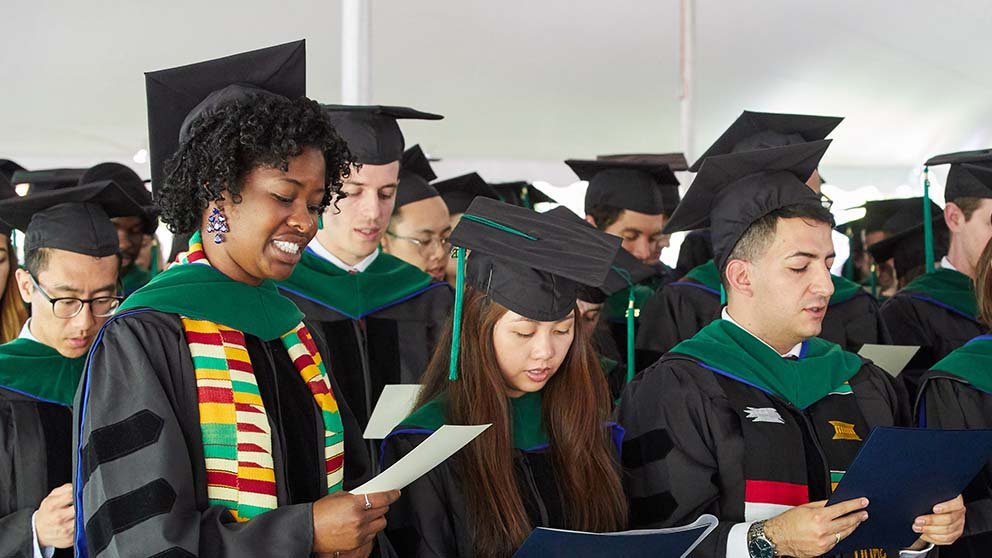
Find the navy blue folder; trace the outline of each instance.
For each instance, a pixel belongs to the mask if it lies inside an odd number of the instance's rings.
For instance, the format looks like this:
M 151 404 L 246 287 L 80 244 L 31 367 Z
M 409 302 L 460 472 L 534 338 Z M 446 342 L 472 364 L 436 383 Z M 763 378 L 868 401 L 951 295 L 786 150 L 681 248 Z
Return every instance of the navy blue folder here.
M 622 556 L 626 558 L 680 558 L 685 556 L 717 526 L 718 520 L 713 515 L 704 515 L 691 525 L 669 529 L 651 530 L 642 530 L 603 534 L 540 528 L 535 529 L 518 551 L 514 554 L 514 558 L 601 558 L 605 556 Z
M 832 550 L 832 554 L 870 548 L 905 548 L 913 544 L 920 536 L 911 529 L 916 517 L 932 514 L 933 505 L 951 499 L 960 494 L 992 456 L 992 430 L 937 430 L 879 427 L 872 431 L 829 500 L 828 505 L 863 497 L 869 498 L 868 520 Z

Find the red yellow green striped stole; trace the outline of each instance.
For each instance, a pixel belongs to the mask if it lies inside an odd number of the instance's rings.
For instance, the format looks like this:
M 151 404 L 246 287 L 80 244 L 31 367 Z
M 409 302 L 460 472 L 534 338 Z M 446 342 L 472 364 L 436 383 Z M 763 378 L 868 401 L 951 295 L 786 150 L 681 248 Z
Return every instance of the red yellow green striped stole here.
M 196 378 L 201 429 L 207 474 L 208 503 L 226 507 L 238 521 L 243 522 L 278 506 L 272 451 L 271 429 L 248 354 L 243 333 L 213 322 L 182 317 L 186 340 L 191 352 Z M 343 425 L 324 365 L 309 332 L 302 323 L 279 338 L 313 396 L 324 424 L 324 454 L 328 494 L 342 490 L 344 453 Z M 194 244 L 179 264 L 196 263 L 208 264 L 202 254 L 202 246 Z

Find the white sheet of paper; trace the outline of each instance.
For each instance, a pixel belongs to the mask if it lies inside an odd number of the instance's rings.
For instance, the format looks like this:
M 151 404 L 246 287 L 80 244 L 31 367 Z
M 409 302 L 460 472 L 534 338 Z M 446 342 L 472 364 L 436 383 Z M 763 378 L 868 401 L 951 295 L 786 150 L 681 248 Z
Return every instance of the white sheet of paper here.
M 444 425 L 409 453 L 380 474 L 361 486 L 351 491 L 352 494 L 366 494 L 401 489 L 426 474 L 466 445 L 492 425 L 490 424 L 465 426 L 457 425 Z
M 373 411 L 364 434 L 364 439 L 382 440 L 404 419 L 413 412 L 416 401 L 422 390 L 423 386 L 419 384 L 394 384 L 385 386 Z
M 886 345 L 872 344 L 865 344 L 858 352 L 859 355 L 872 361 L 878 366 L 894 377 L 898 375 L 906 366 L 919 350 L 919 346 Z

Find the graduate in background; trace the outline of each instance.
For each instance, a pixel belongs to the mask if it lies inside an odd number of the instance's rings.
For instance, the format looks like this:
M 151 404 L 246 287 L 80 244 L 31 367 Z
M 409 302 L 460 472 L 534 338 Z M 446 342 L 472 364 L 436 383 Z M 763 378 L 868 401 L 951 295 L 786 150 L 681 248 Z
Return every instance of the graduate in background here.
M 462 216 L 475 198 L 479 196 L 499 200 L 500 196 L 478 173 L 473 172 L 436 182 L 434 186 L 440 194 L 449 211 L 449 220 L 452 231 L 458 224 Z M 456 265 L 454 258 L 448 258 L 446 266 L 446 279 L 450 286 L 455 287 Z
M 175 232 L 190 234 L 190 252 L 129 298 L 100 333 L 90 355 L 74 412 L 78 442 L 75 483 L 77 551 L 91 558 L 163 556 L 272 556 L 303 557 L 324 553 L 366 557 L 384 523 L 383 514 L 398 492 L 353 496 L 344 491 L 372 474 L 360 432 L 325 360 L 327 346 L 309 334 L 298 308 L 278 292 L 274 282 L 288 277 L 317 229 L 319 215 L 331 203 L 351 165 L 350 154 L 322 108 L 305 93 L 305 46 L 301 41 L 215 60 L 146 74 L 151 159 L 163 221 Z
M 718 516 L 720 524 L 693 555 L 708 558 L 769 558 L 780 555 L 806 558 L 826 554 L 865 519 L 866 499 L 822 507 L 873 426 L 908 425 L 908 403 L 898 396 L 887 373 L 833 343 L 817 338 L 833 289 L 830 270 L 834 255 L 831 237 L 833 219 L 818 195 L 804 184 L 827 148 L 828 140 L 708 158 L 671 222 L 677 226 L 690 223 L 711 227 L 716 265 L 728 294 L 728 305 L 719 318 L 679 345 L 627 386 L 616 414 L 625 432 L 623 458 L 633 528 L 668 527 L 689 523 L 704 512 Z M 942 505 L 945 513 L 928 516 L 917 551 L 930 543 L 949 544 L 961 533 L 964 511 L 960 498 Z
M 117 289 L 119 262 L 118 238 L 108 215 L 126 215 L 139 209 L 115 182 L 98 182 L 5 198 L 0 204 L 0 220 L 9 235 L 11 227 L 24 231 L 25 268 L 15 270 L 13 255 L 7 260 L 17 284 L 6 294 L 30 305 L 32 316 L 16 339 L 0 346 L 0 556 L 71 556 L 74 530 L 73 496 L 70 484 L 72 463 L 72 404 L 88 351 L 98 331 L 122 301 Z
M 11 227 L 0 222 L 0 343 L 6 343 L 18 337 L 22 327 L 28 318 L 28 312 L 18 293 L 15 272 L 18 266 L 17 261 L 17 254 L 13 244 L 13 231 Z M 15 198 L 17 195 L 6 173 L 2 171 L 3 160 L 0 160 L 0 200 Z
M 499 195 L 499 199 L 504 202 L 513 205 L 530 209 L 536 209 L 537 204 L 552 203 L 558 203 L 532 184 L 525 181 L 510 181 L 512 182 L 493 183 L 489 183 L 490 187 Z
M 913 385 L 922 373 L 938 361 L 973 338 L 987 331 L 987 327 L 979 322 L 973 279 L 980 254 L 992 236 L 992 149 L 941 155 L 928 160 L 927 166 L 950 164 L 945 187 L 943 217 L 951 236 L 946 255 L 939 260 L 939 268 L 919 276 L 883 304 L 881 312 L 894 344 L 921 346 L 903 374 L 909 380 L 906 385 Z M 924 252 L 921 242 L 915 246 L 918 251 Z M 922 202 L 918 208 L 922 222 Z
M 691 337 L 703 327 L 718 318 L 724 302 L 719 271 L 712 260 L 693 269 L 679 281 L 671 283 L 651 297 L 643 307 L 636 345 L 638 352 L 638 369 L 647 366 L 678 343 Z M 708 157 L 724 154 L 752 152 L 775 147 L 794 145 L 825 138 L 843 119 L 835 117 L 766 113 L 745 111 L 697 161 L 689 170 L 698 171 Z M 888 338 L 881 319 L 877 302 L 852 281 L 832 274 L 831 278 L 834 287 L 829 310 L 823 323 L 821 337 L 855 352 L 865 343 L 886 343 Z M 819 172 L 815 169 L 803 180 L 818 196 L 820 183 Z M 666 233 L 699 229 L 699 223 L 685 222 L 677 226 L 667 225 Z M 834 241 L 832 232 L 832 244 L 850 242 L 838 232 L 841 241 Z
M 618 445 L 623 433 L 609 420 L 611 403 L 605 378 L 576 315 L 576 292 L 580 285 L 602 285 L 618 250 L 619 241 L 581 223 L 480 198 L 471 204 L 451 238 L 460 251 L 471 250 L 464 272 L 464 301 L 453 319 L 456 329 L 445 336 L 430 364 L 417 410 L 382 442 L 385 467 L 408 454 L 443 424 L 493 424 L 464 450 L 406 488 L 403 497 L 390 508 L 387 535 L 401 556 L 423 558 L 510 557 L 537 526 L 604 532 L 620 530 L 626 526 L 626 506 L 620 480 Z
M 394 209 L 385 234 L 382 238 L 382 248 L 385 253 L 397 257 L 429 274 L 434 281 L 445 281 L 447 263 L 450 257 L 450 245 L 448 239 L 452 229 L 447 208 L 436 189 L 428 183 L 437 178 L 426 156 L 418 144 L 404 152 L 400 167 L 399 181 Z
M 896 289 L 902 289 L 917 278 L 926 273 L 925 262 L 923 215 L 922 207 L 924 202 L 922 197 L 900 200 L 907 202 L 906 207 L 889 218 L 884 226 L 886 231 L 886 238 L 870 245 L 867 250 L 875 262 L 891 268 Z M 939 261 L 947 256 L 949 241 L 949 232 L 943 217 L 943 212 L 937 204 L 930 202 L 934 238 L 933 249 L 933 261 Z
M 992 336 L 980 335 L 940 360 L 922 377 L 916 411 L 918 426 L 933 429 L 992 429 Z M 992 466 L 987 465 L 963 492 L 967 510 L 965 535 L 953 545 L 939 552 L 942 558 L 975 558 L 987 556 L 992 545 Z M 976 287 L 980 320 L 987 325 L 992 323 L 992 241 L 983 250 L 976 271 Z
M 385 384 L 418 383 L 443 329 L 443 323 L 451 307 L 451 294 L 446 283 L 435 281 L 430 275 L 394 256 L 382 253 L 380 245 L 393 214 L 405 141 L 398 123 L 399 119 L 439 120 L 441 116 L 401 107 L 323 105 L 323 107 L 355 159 L 349 175 L 344 180 L 340 195 L 323 215 L 323 227 L 307 247 L 292 275 L 278 287 L 302 309 L 314 335 L 324 338 L 329 348 L 327 357 L 341 385 L 343 396 L 352 408 L 363 430 Z M 371 445 L 368 450 L 373 461 L 377 456 Z

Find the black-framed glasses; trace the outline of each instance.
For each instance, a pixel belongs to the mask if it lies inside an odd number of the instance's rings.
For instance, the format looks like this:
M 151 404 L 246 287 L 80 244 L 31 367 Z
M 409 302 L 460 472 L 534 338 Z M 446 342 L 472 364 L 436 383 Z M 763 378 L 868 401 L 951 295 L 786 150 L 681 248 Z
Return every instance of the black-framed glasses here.
M 87 299 L 82 299 L 74 297 L 51 297 L 33 275 L 29 274 L 33 284 L 43 296 L 51 303 L 54 315 L 62 319 L 71 319 L 79 314 L 85 304 L 89 304 L 91 311 L 95 317 L 109 317 L 114 313 L 124 299 L 122 296 L 104 296 Z
M 427 251 L 436 245 L 440 247 L 444 251 L 448 251 L 451 245 L 448 237 L 436 237 L 425 240 L 413 237 L 401 236 L 396 234 L 391 231 L 387 230 L 386 234 L 393 238 L 405 241 L 410 243 L 417 247 L 421 251 Z

